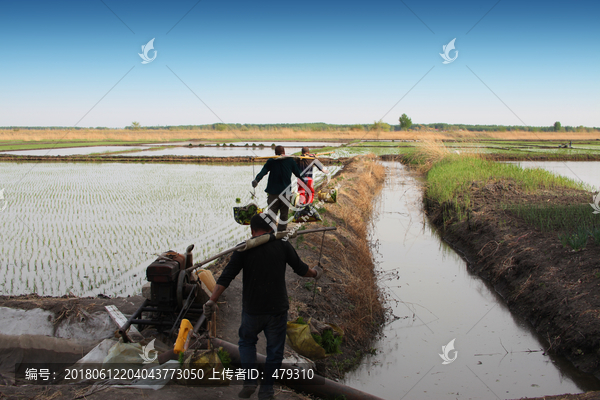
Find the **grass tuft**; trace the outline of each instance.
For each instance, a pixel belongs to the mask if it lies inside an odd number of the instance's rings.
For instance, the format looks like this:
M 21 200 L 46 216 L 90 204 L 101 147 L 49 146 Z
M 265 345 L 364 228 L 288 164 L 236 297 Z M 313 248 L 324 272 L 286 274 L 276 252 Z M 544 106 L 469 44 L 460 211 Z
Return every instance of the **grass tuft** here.
M 588 234 L 589 236 L 588 230 L 584 229 L 585 228 L 581 228 L 576 231 L 572 233 L 566 233 L 558 235 L 564 248 L 571 247 L 574 251 L 578 251 L 586 248 L 588 240 Z

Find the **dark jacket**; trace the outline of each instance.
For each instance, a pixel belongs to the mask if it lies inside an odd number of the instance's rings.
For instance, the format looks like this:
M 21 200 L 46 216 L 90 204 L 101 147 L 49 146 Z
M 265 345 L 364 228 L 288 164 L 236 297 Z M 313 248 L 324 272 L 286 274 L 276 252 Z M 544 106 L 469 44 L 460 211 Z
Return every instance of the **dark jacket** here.
M 310 165 L 316 166 L 319 170 L 323 172 L 323 165 L 313 154 L 305 154 L 302 156 L 309 157 L 315 157 L 314 159 L 304 159 L 300 158 L 296 160 L 298 166 L 302 173 L 303 178 L 313 178 L 313 167 Z
M 258 183 L 268 172 L 269 176 L 267 186 L 265 192 L 272 195 L 278 195 L 284 192 L 291 183 L 291 177 L 292 173 L 299 178 L 301 178 L 301 172 L 293 158 L 289 157 L 283 158 L 269 159 L 255 178 Z
M 216 283 L 223 286 L 228 287 L 231 281 L 243 270 L 243 286 L 242 303 L 243 311 L 249 314 L 281 314 L 289 309 L 289 305 L 285 279 L 286 264 L 290 265 L 296 274 L 303 276 L 308 272 L 309 267 L 300 259 L 292 245 L 288 241 L 278 240 L 273 240 L 265 244 L 243 252 L 234 252 L 229 262 L 218 279 Z

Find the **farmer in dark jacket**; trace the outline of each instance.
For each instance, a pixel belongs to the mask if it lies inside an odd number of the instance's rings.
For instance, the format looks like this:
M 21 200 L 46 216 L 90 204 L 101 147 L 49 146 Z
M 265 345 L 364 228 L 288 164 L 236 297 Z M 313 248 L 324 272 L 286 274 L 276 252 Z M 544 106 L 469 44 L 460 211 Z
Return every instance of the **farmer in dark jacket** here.
M 270 217 L 259 213 L 251 218 L 251 236 L 271 235 L 271 240 L 267 243 L 242 252 L 234 252 L 229 262 L 218 279 L 210 299 L 204 306 L 204 312 L 208 319 L 217 309 L 216 303 L 223 292 L 234 278 L 243 270 L 242 319 L 239 331 L 239 350 L 242 367 L 245 371 L 256 369 L 256 345 L 259 333 L 263 330 L 267 341 L 267 357 L 258 397 L 260 399 L 273 399 L 273 372 L 280 368 L 283 357 L 287 326 L 287 314 L 289 305 L 285 279 L 286 265 L 291 266 L 295 273 L 301 276 L 319 279 L 323 272 L 320 267 L 310 268 L 300 259 L 292 245 L 287 241 L 275 239 L 270 224 L 265 220 Z M 239 394 L 240 398 L 249 398 L 257 388 L 257 380 L 247 378 Z
M 262 178 L 269 172 L 267 187 L 265 191 L 268 195 L 268 207 L 266 212 L 272 217 L 274 222 L 279 211 L 279 223 L 277 227 L 278 232 L 286 230 L 288 218 L 290 201 L 291 201 L 291 180 L 292 172 L 296 177 L 301 178 L 301 171 L 293 158 L 281 157 L 274 159 L 269 159 L 253 181 L 251 186 L 256 187 Z M 278 156 L 285 156 L 285 150 L 283 146 L 275 146 L 275 154 Z

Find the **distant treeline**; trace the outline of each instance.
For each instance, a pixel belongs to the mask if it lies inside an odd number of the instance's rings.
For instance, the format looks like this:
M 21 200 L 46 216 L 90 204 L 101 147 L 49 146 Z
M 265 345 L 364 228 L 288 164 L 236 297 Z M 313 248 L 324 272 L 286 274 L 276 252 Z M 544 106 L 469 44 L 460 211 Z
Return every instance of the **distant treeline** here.
M 371 124 L 351 124 L 341 125 L 318 122 L 316 123 L 249 124 L 232 123 L 228 124 L 220 123 L 200 125 L 154 126 L 143 126 L 134 125 L 125 127 L 124 129 L 139 130 L 204 130 L 225 131 L 229 130 L 246 131 L 269 131 L 287 129 L 291 129 L 295 131 L 369 131 L 373 130 L 386 131 L 402 131 L 400 125 L 391 125 L 381 122 L 375 122 Z M 429 124 L 414 124 L 407 130 L 414 131 L 426 130 L 449 131 L 489 131 L 493 132 L 516 131 L 545 132 L 555 131 L 557 127 L 553 126 L 486 125 L 450 124 L 444 123 L 433 123 Z M 7 126 L 0 129 L 9 130 L 84 130 L 88 129 L 105 130 L 123 129 L 102 127 L 89 128 L 77 127 L 23 127 Z M 589 130 L 600 130 L 600 127 L 568 126 L 561 126 L 560 131 L 575 132 Z

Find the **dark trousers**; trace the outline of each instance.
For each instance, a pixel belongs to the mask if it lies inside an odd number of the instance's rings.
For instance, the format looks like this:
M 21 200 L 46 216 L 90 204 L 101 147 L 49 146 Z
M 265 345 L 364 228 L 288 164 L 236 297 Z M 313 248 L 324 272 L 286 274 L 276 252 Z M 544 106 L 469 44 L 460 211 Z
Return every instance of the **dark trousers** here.
M 258 395 L 259 399 L 266 398 L 273 395 L 274 391 L 273 386 L 274 381 L 273 374 L 281 365 L 283 358 L 287 326 L 287 311 L 281 314 L 273 315 L 268 314 L 264 315 L 253 315 L 242 312 L 242 320 L 239 332 L 239 349 L 242 368 L 247 371 L 252 369 L 256 369 L 256 344 L 258 340 L 258 334 L 263 330 L 267 341 L 267 353 L 266 362 L 262 377 L 261 384 Z M 257 385 L 256 380 L 248 379 L 244 381 L 244 385 Z
M 287 227 L 287 223 L 289 211 L 289 198 L 287 203 L 282 200 L 280 196 L 285 196 L 283 195 L 274 195 L 268 194 L 268 204 L 267 208 L 271 211 L 273 216 L 277 216 L 279 212 L 279 222 L 277 226 L 277 232 L 285 231 Z

